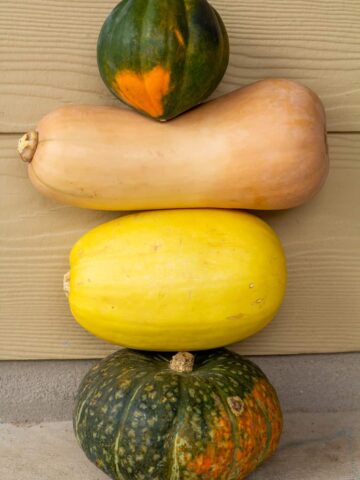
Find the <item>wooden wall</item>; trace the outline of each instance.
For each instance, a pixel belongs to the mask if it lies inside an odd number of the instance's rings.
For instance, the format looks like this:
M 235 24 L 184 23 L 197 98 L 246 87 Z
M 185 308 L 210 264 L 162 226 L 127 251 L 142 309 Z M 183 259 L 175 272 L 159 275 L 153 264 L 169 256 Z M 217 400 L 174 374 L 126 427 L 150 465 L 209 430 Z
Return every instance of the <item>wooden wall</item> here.
M 286 299 L 277 317 L 265 330 L 235 347 L 237 351 L 247 354 L 280 354 L 360 350 L 360 22 L 360 0 L 230 0 L 217 0 L 212 2 L 222 15 L 230 34 L 231 52 L 230 66 L 215 95 L 219 95 L 256 80 L 267 77 L 285 77 L 300 81 L 317 91 L 325 104 L 328 120 L 331 172 L 323 190 L 310 204 L 285 212 L 259 213 L 275 228 L 282 240 L 288 257 L 289 279 Z M 71 317 L 62 289 L 62 277 L 68 268 L 68 253 L 73 243 L 88 229 L 119 214 L 81 210 L 57 204 L 40 196 L 27 179 L 26 167 L 16 156 L 16 142 L 21 133 L 33 127 L 44 114 L 60 105 L 68 103 L 117 104 L 100 80 L 96 64 L 96 41 L 99 29 L 106 15 L 117 2 L 109 0 L 0 0 L 0 359 L 61 358 L 89 358 L 102 356 L 115 348 L 85 333 Z

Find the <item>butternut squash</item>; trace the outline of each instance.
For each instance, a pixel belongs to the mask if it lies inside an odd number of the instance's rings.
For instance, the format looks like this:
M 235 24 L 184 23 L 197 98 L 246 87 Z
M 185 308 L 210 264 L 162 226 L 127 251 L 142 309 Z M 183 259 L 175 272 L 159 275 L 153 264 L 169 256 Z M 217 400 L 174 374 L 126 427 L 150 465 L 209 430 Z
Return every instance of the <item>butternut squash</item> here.
M 25 135 L 19 142 L 19 154 L 29 163 L 28 170 L 31 181 L 40 192 L 58 201 L 80 207 L 108 210 L 127 210 L 200 207 L 261 209 L 284 209 L 303 204 L 320 189 L 327 175 L 328 163 L 324 109 L 318 97 L 307 88 L 297 83 L 282 79 L 267 79 L 250 85 L 207 103 L 169 122 L 161 124 L 140 116 L 134 112 L 110 107 L 88 106 L 68 106 L 60 108 L 42 119 L 36 131 Z

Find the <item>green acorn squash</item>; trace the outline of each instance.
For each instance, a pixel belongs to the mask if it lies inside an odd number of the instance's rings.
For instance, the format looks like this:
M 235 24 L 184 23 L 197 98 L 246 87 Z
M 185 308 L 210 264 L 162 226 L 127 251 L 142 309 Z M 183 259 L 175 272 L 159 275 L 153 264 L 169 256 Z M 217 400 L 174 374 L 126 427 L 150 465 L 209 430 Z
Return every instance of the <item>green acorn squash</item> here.
M 229 56 L 229 44 L 225 27 L 219 15 L 206 0 L 124 0 L 115 7 L 106 20 L 101 30 L 98 41 L 98 67 L 103 80 L 110 91 L 123 101 L 143 113 L 159 120 L 167 120 L 193 107 L 211 94 L 222 78 L 227 67 Z
M 273 453 L 278 444 L 282 426 L 282 416 L 276 393 L 260 369 L 251 362 L 225 349 L 218 349 L 194 354 L 180 353 L 174 355 L 123 350 L 111 355 L 90 370 L 79 388 L 74 415 L 74 429 L 79 442 L 89 459 L 113 479 L 122 480 L 238 480 L 243 478 Z

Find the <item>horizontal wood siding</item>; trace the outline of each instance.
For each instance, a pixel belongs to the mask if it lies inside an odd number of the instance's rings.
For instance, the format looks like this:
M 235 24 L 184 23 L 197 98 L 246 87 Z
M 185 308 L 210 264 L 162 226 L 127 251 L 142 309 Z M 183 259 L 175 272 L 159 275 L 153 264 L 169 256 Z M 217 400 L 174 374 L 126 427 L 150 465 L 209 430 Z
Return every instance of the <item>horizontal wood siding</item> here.
M 307 205 L 290 211 L 260 213 L 261 217 L 268 221 L 280 236 L 286 251 L 289 275 L 286 299 L 276 319 L 263 331 L 237 346 L 237 350 L 245 354 L 282 354 L 357 350 L 360 346 L 359 314 L 360 310 L 359 280 L 360 276 L 360 218 L 359 199 L 360 171 L 360 136 L 355 134 L 332 134 L 330 140 L 331 169 L 328 181 L 320 194 Z M 118 213 L 99 212 L 66 207 L 46 199 L 34 190 L 27 177 L 26 166 L 17 157 L 15 151 L 17 135 L 2 135 L 0 139 L 1 242 L 0 247 L 0 358 L 89 358 L 101 356 L 113 350 L 113 346 L 95 338 L 80 328 L 72 318 L 62 288 L 63 275 L 68 269 L 68 254 L 74 242 L 85 232 L 96 225 L 116 217 Z
M 328 117 L 328 130 L 333 131 L 354 131 L 360 129 L 360 0 L 354 0 L 246 0 L 216 0 L 212 2 L 222 16 L 230 34 L 231 54 L 230 65 L 224 79 L 215 94 L 218 95 L 265 77 L 286 77 L 300 81 L 317 91 L 325 104 Z M 112 104 L 117 102 L 106 89 L 99 77 L 96 64 L 96 43 L 100 26 L 117 1 L 111 0 L 2 0 L 0 6 L 0 132 L 21 132 L 33 127 L 43 115 L 62 104 L 71 103 Z
M 245 354 L 282 354 L 360 350 L 360 207 L 360 71 L 360 0 L 308 0 L 217 0 L 212 2 L 224 19 L 230 35 L 231 55 L 229 68 L 214 97 L 264 77 L 285 77 L 300 81 L 314 89 L 324 102 L 327 111 L 331 164 L 329 178 L 322 192 L 305 206 L 286 212 L 260 213 L 275 229 L 282 239 L 288 259 L 289 278 L 286 299 L 276 319 L 262 332 L 234 348 Z M 109 93 L 100 80 L 96 64 L 96 42 L 99 29 L 107 14 L 118 2 L 111 0 L 5 0 L 0 2 L 0 359 L 90 358 L 102 356 L 116 348 L 84 332 L 71 317 L 62 289 L 62 278 L 68 267 L 68 253 L 73 243 L 87 230 L 120 214 L 76 209 L 57 204 L 44 198 L 33 189 L 27 177 L 26 167 L 16 156 L 16 144 L 19 134 L 35 126 L 42 116 L 60 105 L 71 103 L 107 104 L 121 105 Z

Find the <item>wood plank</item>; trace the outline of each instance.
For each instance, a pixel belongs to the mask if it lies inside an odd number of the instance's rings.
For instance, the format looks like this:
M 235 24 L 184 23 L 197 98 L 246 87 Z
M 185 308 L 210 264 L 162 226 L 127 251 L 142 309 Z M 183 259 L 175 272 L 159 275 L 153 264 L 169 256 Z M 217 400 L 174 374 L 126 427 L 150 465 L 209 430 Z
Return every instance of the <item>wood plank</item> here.
M 331 172 L 323 191 L 309 204 L 291 211 L 264 213 L 260 214 L 277 230 L 284 244 L 288 260 L 289 279 L 286 299 L 276 319 L 262 332 L 234 348 L 245 354 L 282 354 L 360 350 L 360 298 L 359 294 L 360 260 L 359 240 L 360 236 L 359 186 L 360 182 L 360 135 L 352 134 L 330 135 Z M 33 189 L 27 178 L 26 167 L 15 155 L 17 135 L 1 135 L 0 143 L 0 359 L 75 358 L 96 358 L 112 351 L 114 347 L 93 337 L 78 326 L 71 316 L 62 289 L 62 277 L 68 268 L 68 253 L 73 243 L 86 231 L 94 226 L 117 216 L 119 214 L 76 209 L 60 205 L 44 198 Z
M 215 96 L 265 77 L 285 77 L 301 81 L 318 92 L 325 104 L 328 116 L 328 128 L 332 131 L 360 131 L 360 1 L 348 0 L 341 2 L 334 0 L 293 0 L 289 2 L 282 0 L 214 0 L 213 4 L 223 16 L 230 35 L 231 49 L 230 66 Z M 0 123 L 0 132 L 20 132 L 33 127 L 43 115 L 60 105 L 68 103 L 119 104 L 108 92 L 99 77 L 96 64 L 96 41 L 101 23 L 118 0 L 17 0 L 0 2 Z

